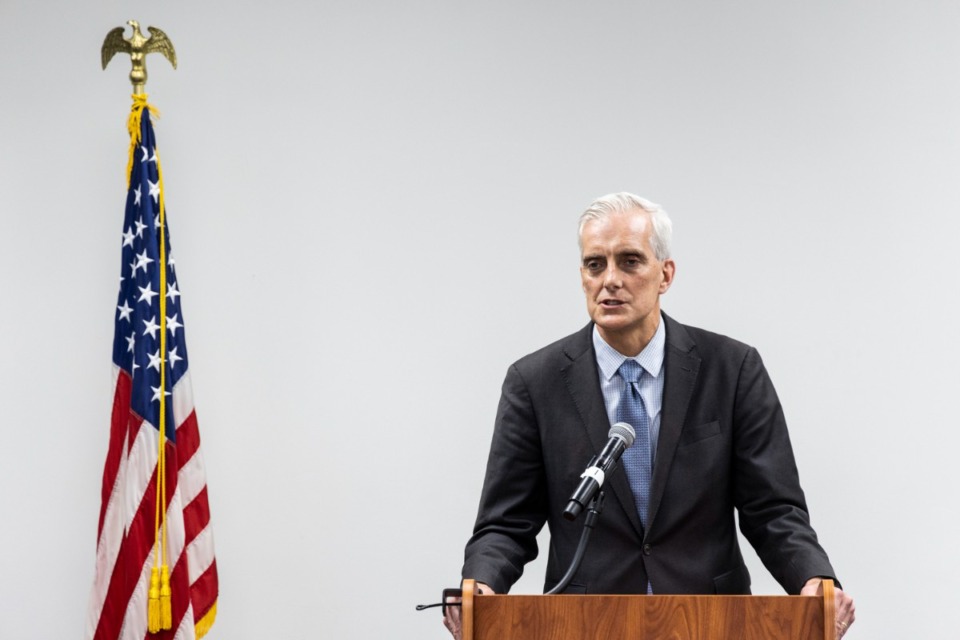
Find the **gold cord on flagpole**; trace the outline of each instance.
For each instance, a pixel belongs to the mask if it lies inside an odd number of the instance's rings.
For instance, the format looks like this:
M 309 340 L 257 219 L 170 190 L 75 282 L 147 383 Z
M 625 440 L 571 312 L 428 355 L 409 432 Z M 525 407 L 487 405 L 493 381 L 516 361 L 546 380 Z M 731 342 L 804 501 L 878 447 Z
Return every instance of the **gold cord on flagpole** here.
M 166 401 L 167 324 L 166 313 L 166 270 L 167 264 L 166 251 L 164 190 L 161 163 L 155 147 L 152 152 L 156 158 L 159 191 L 158 238 L 159 245 L 160 371 L 158 437 L 158 457 L 156 470 L 157 486 L 155 505 L 155 553 L 148 592 L 148 632 L 155 633 L 172 627 L 172 609 L 168 557 L 168 535 L 166 518 L 168 503 L 166 491 L 166 426 L 167 422 Z M 128 131 L 130 135 L 130 146 L 128 156 L 128 187 L 137 147 L 141 144 L 141 122 L 144 108 L 155 114 L 156 110 L 148 104 L 146 94 L 133 95 L 133 104 L 128 123 Z
M 165 440 L 167 419 L 166 408 L 167 404 L 166 400 L 167 324 L 166 309 L 167 287 L 166 271 L 167 267 L 165 225 L 165 193 L 160 159 L 155 148 L 154 153 L 157 157 L 156 163 L 158 175 L 159 198 L 158 233 L 159 242 L 160 276 L 159 306 L 160 319 L 160 409 L 159 418 L 162 448 L 159 455 L 158 467 L 162 469 L 162 475 L 160 503 L 162 507 L 160 544 L 161 556 L 160 609 L 160 629 L 170 629 L 172 625 L 172 614 L 171 593 L 168 560 L 168 537 L 167 516 L 168 497 L 166 493 L 166 467 Z

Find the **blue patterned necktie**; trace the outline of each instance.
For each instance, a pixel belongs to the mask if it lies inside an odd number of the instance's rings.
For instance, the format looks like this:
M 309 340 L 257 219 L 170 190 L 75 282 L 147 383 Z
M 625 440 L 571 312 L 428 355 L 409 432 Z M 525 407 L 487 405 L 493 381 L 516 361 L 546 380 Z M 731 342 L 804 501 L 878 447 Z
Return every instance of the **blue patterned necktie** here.
M 649 429 L 650 420 L 639 392 L 639 383 L 644 373 L 643 369 L 635 360 L 626 359 L 618 370 L 618 375 L 625 381 L 625 388 L 618 409 L 618 420 L 630 424 L 636 432 L 636 438 L 633 445 L 623 453 L 622 462 L 633 493 L 635 504 L 642 524 L 645 528 L 647 524 L 652 469 L 651 448 Z

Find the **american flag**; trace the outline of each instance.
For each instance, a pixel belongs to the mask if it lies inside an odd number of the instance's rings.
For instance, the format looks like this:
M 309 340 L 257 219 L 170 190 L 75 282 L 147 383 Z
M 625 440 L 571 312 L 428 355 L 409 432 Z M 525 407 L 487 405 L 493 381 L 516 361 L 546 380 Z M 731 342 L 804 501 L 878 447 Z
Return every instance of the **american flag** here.
M 113 352 L 114 395 L 109 443 L 103 475 L 95 576 L 90 601 L 85 639 L 90 640 L 173 638 L 184 640 L 201 637 L 210 627 L 216 614 L 218 583 L 204 466 L 192 393 L 178 280 L 170 250 L 168 227 L 164 224 L 166 266 L 160 263 L 161 180 L 153 130 L 145 100 L 140 103 L 139 139 L 131 142 L 131 165 L 122 239 L 121 279 L 116 312 Z M 172 629 L 148 634 L 148 593 L 151 571 L 157 564 L 156 524 L 160 402 L 166 402 L 165 471 L 167 540 L 166 559 L 170 569 Z M 165 296 L 166 358 L 161 357 L 160 296 Z M 160 360 L 165 361 L 165 389 L 161 392 Z M 160 266 L 166 269 L 166 291 L 161 291 Z

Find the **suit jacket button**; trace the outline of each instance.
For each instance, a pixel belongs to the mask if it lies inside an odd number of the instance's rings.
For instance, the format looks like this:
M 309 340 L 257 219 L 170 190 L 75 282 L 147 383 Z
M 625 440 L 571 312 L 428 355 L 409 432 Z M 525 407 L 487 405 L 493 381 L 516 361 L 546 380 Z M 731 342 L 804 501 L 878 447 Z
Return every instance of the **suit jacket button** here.
M 652 552 L 652 548 L 650 544 L 644 544 L 643 547 L 643 554 L 649 556 Z

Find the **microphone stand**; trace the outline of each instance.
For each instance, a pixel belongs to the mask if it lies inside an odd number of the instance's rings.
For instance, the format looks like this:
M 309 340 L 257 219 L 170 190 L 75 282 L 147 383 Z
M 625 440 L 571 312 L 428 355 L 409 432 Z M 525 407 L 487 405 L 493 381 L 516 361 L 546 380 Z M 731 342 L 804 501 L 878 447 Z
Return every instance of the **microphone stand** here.
M 557 585 L 544 595 L 553 595 L 561 593 L 569 584 L 579 568 L 582 562 L 590 535 L 603 509 L 604 492 L 600 489 L 590 502 L 587 515 L 585 519 L 584 526 L 574 557 L 566 573 Z

